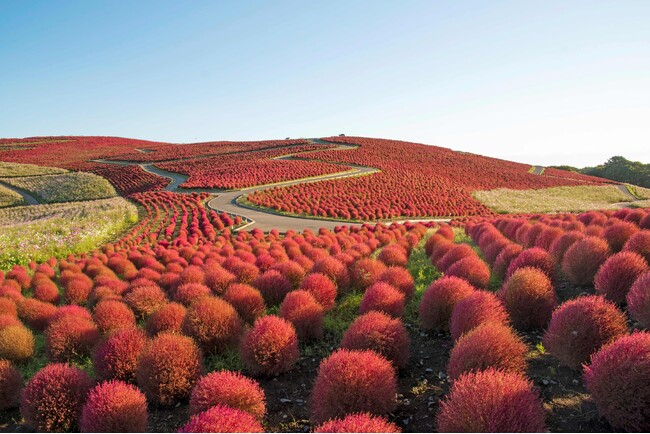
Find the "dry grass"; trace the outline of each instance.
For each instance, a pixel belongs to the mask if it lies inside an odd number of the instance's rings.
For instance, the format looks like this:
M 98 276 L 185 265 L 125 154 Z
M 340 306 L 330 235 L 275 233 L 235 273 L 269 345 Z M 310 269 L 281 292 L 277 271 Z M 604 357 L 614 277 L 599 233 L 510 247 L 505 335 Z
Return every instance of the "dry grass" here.
M 500 213 L 537 213 L 560 212 L 575 212 L 598 209 L 617 208 L 621 207 L 620 203 L 629 203 L 631 200 L 630 196 L 622 192 L 617 186 L 611 185 L 604 186 L 580 186 L 558 187 L 534 190 L 523 190 L 501 189 L 474 192 L 474 197 L 489 207 Z M 631 204 L 637 205 L 638 201 Z M 646 191 L 641 194 L 650 192 Z
M 9 178 L 42 175 L 59 174 L 68 172 L 67 170 L 53 167 L 40 166 L 29 164 L 24 164 L 0 161 L 0 178 L 7 177 Z
M 0 186 L 0 208 L 11 206 L 19 205 L 24 203 L 23 199 L 21 195 L 1 185 Z
M 53 203 L 90 200 L 100 199 L 117 196 L 117 194 L 111 184 L 105 179 L 99 176 L 93 174 L 80 172 L 69 172 L 64 174 L 10 178 L 2 179 L 8 184 L 20 188 L 29 192 L 43 203 Z

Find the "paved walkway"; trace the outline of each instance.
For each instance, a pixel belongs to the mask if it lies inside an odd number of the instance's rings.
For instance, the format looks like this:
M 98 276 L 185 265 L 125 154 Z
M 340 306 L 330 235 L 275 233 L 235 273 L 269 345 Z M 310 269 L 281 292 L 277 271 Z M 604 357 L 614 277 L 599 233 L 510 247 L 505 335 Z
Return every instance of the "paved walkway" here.
M 533 166 L 532 169 L 531 173 L 535 175 L 542 175 L 544 171 L 545 167 L 543 166 Z

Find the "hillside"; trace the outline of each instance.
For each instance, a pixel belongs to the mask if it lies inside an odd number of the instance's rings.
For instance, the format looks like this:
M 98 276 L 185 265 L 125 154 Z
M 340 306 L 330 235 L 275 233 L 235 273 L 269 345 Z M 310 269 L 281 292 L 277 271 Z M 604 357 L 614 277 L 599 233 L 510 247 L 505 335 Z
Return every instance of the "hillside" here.
M 646 164 L 641 162 L 629 160 L 621 156 L 613 156 L 603 164 L 593 167 L 578 168 L 566 165 L 560 166 L 554 166 L 555 168 L 591 176 L 595 176 L 619 182 L 628 183 L 647 188 L 650 188 L 650 164 Z

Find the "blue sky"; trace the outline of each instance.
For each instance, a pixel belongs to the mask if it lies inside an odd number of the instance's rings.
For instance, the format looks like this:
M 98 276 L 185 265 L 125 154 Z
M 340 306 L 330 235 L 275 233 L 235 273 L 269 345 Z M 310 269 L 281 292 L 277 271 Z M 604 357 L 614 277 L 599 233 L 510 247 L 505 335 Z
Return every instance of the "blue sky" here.
M 1 0 L 0 5 L 0 138 L 45 135 L 111 135 L 177 142 L 325 136 L 339 133 L 415 141 L 530 163 L 587 165 L 600 163 L 615 153 L 650 163 L 650 1 L 346 1 L 105 1 Z

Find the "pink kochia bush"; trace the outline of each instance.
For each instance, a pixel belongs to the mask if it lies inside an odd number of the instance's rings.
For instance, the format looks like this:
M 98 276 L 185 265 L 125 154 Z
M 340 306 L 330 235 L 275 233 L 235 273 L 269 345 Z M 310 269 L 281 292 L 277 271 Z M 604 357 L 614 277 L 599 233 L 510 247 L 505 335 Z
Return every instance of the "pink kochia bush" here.
M 625 300 L 627 294 L 634 283 L 639 276 L 648 269 L 648 265 L 643 257 L 635 253 L 627 251 L 623 251 L 615 254 L 608 258 L 599 269 L 594 280 L 594 285 L 596 292 L 611 301 L 618 304 L 622 304 Z
M 178 432 L 185 433 L 259 433 L 264 432 L 260 422 L 253 416 L 241 410 L 222 405 L 216 405 L 205 411 L 191 417 L 190 421 L 181 428 Z
M 339 349 L 321 362 L 311 395 L 311 408 L 312 420 L 317 423 L 321 423 L 329 419 L 344 416 L 351 413 L 360 412 L 366 412 L 377 415 L 382 415 L 393 411 L 396 407 L 395 395 L 397 390 L 396 374 L 390 362 L 373 351 L 351 351 L 343 349 Z
M 291 281 L 277 270 L 269 270 L 257 278 L 252 284 L 259 290 L 267 304 L 272 305 L 277 305 L 281 303 L 284 298 L 293 288 Z
M 511 372 L 525 373 L 527 346 L 513 331 L 510 327 L 489 322 L 480 325 L 459 338 L 451 352 L 447 369 L 447 374 L 453 381 L 463 373 L 483 370 L 493 368 Z
M 530 248 L 522 251 L 510 264 L 505 277 L 508 278 L 518 269 L 526 267 L 534 267 L 539 269 L 545 273 L 550 279 L 553 279 L 555 275 L 555 263 L 551 255 L 545 250 L 541 248 Z
M 546 432 L 545 413 L 538 393 L 532 390 L 532 385 L 522 373 L 505 372 L 492 369 L 461 375 L 454 383 L 446 400 L 441 402 L 440 409 L 438 413 L 436 427 L 438 432 Z
M 379 282 L 385 282 L 393 286 L 402 292 L 408 300 L 413 296 L 415 290 L 414 279 L 405 267 L 391 266 L 384 271 L 379 278 Z
M 371 285 L 366 291 L 362 299 L 359 309 L 359 313 L 362 314 L 371 311 L 378 311 L 386 313 L 394 317 L 401 317 L 404 311 L 405 305 L 405 295 L 390 284 L 383 282 L 378 282 Z
M 513 326 L 521 330 L 545 327 L 548 323 L 557 304 L 557 298 L 551 281 L 547 274 L 537 268 L 526 267 L 516 269 L 498 292 L 497 296 L 503 303 L 510 316 Z
M 590 356 L 602 346 L 624 335 L 628 332 L 626 317 L 614 304 L 599 296 L 582 296 L 564 303 L 554 312 L 550 323 L 544 335 L 543 344 L 553 356 L 559 359 L 561 363 L 573 369 L 579 369 L 582 364 L 588 361 Z
M 139 354 L 145 347 L 147 339 L 143 331 L 134 327 L 118 330 L 112 333 L 98 344 L 93 351 L 93 365 L 96 376 L 100 379 L 105 380 L 112 379 L 121 380 L 127 382 L 134 382 L 135 380 Z
M 244 411 L 261 421 L 266 413 L 265 397 L 264 392 L 256 381 L 244 376 L 240 372 L 224 371 L 219 371 L 208 374 L 200 379 L 192 391 L 190 399 L 190 410 L 192 414 L 201 413 L 216 405 L 222 405 Z
M 136 376 L 138 385 L 152 403 L 164 406 L 171 406 L 189 397 L 191 391 L 201 375 L 203 370 L 201 354 L 198 348 L 191 338 L 175 334 L 161 333 L 151 340 L 142 352 L 138 361 Z
M 280 306 L 279 312 L 279 316 L 289 321 L 293 324 L 300 339 L 308 340 L 321 338 L 323 334 L 324 309 L 317 301 L 310 292 L 302 290 L 295 290 L 288 293 Z
M 274 376 L 290 370 L 299 358 L 298 339 L 294 326 L 287 320 L 271 315 L 258 318 L 252 327 L 245 332 L 240 343 L 240 354 L 245 367 L 254 375 Z
M 445 272 L 445 276 L 454 276 L 462 278 L 466 280 L 475 287 L 480 289 L 487 288 L 490 280 L 490 271 L 488 265 L 482 260 L 477 255 L 466 257 L 456 262 Z
M 461 335 L 470 331 L 481 324 L 486 323 L 493 323 L 507 325 L 509 321 L 508 313 L 503 305 L 494 294 L 486 291 L 478 290 L 472 293 L 457 303 L 453 310 L 450 320 L 450 331 L 453 339 L 457 340 Z
M 399 319 L 395 319 L 383 313 L 372 311 L 360 316 L 349 326 L 344 335 L 341 342 L 341 348 L 353 350 L 373 350 L 393 363 L 396 368 L 404 368 L 408 362 L 410 351 L 410 339 L 405 327 Z
M 397 433 L 402 430 L 396 425 L 387 421 L 384 417 L 374 416 L 368 413 L 353 413 L 341 418 L 332 419 L 316 427 L 314 432 L 319 433 Z
M 182 329 L 185 334 L 193 338 L 200 347 L 207 353 L 220 353 L 236 345 L 242 332 L 242 322 L 234 307 L 222 299 L 214 297 L 205 297 L 189 307 L 182 324 Z
M 648 271 L 643 274 L 635 281 L 627 295 L 627 309 L 630 317 L 638 322 L 642 326 L 646 328 L 650 328 L 650 271 Z
M 639 332 L 631 335 L 622 337 L 604 346 L 592 356 L 590 364 L 584 368 L 584 377 L 587 389 L 590 393 L 598 408 L 600 415 L 606 418 L 610 424 L 618 430 L 623 430 L 631 432 L 650 432 L 650 414 L 649 410 L 650 396 L 650 332 Z
M 57 363 L 47 365 L 35 374 L 28 382 L 23 392 L 21 402 L 20 411 L 28 426 L 36 430 L 46 432 L 64 432 L 72 430 L 75 426 L 79 417 L 87 395 L 92 385 L 92 380 L 87 373 L 76 367 L 66 364 Z
M 644 230 L 638 232 L 631 236 L 623 247 L 623 251 L 628 251 L 636 253 L 640 255 L 650 264 L 650 230 Z
M 562 263 L 562 271 L 567 279 L 572 283 L 578 285 L 587 285 L 591 284 L 599 268 L 605 261 L 610 253 L 609 246 L 605 240 L 595 237 L 587 237 L 577 241 L 571 245 L 563 256 Z
M 80 432 L 145 432 L 147 428 L 148 415 L 146 398 L 142 392 L 134 386 L 120 381 L 113 380 L 101 383 L 90 390 L 79 421 Z
M 436 330 L 449 331 L 449 323 L 453 309 L 458 302 L 474 292 L 475 288 L 465 280 L 457 277 L 449 276 L 451 277 L 444 276 L 431 284 L 426 290 L 420 302 L 419 311 L 419 315 L 421 327 L 426 330 Z

